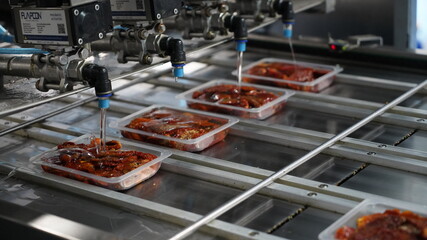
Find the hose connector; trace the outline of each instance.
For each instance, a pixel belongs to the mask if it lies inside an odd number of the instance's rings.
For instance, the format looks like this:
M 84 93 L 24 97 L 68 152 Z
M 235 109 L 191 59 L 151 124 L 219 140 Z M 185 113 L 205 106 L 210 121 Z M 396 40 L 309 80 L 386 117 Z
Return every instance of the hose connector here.
M 175 78 L 180 78 L 184 76 L 184 71 L 183 69 L 186 63 L 186 54 L 184 50 L 184 45 L 182 40 L 170 37 L 165 37 L 160 40 L 160 49 L 165 52 L 165 54 L 170 56 L 171 63 L 174 68 L 173 73 Z
M 282 21 L 284 25 L 283 34 L 284 38 L 291 38 L 293 32 L 292 27 L 295 21 L 294 16 L 293 5 L 292 1 L 280 0 L 276 0 L 273 5 L 273 7 L 276 12 L 282 16 Z
M 86 64 L 82 69 L 82 78 L 89 83 L 90 86 L 95 88 L 95 92 L 98 99 L 98 108 L 109 108 L 109 99 L 112 95 L 112 87 L 111 82 L 108 75 L 108 70 L 104 67 L 99 66 L 95 64 Z
M 246 45 L 247 41 L 248 33 L 247 27 L 245 19 L 239 16 L 235 15 L 229 15 L 225 17 L 224 22 L 224 26 L 234 33 L 234 37 L 236 44 L 236 49 L 238 52 L 242 52 L 246 51 Z

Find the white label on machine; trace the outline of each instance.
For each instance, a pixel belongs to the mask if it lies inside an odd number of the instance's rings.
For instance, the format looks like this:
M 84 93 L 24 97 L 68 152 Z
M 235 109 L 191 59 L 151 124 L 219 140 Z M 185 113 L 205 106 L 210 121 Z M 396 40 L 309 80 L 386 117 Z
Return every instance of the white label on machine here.
M 146 13 L 145 11 L 144 0 L 110 0 L 113 19 L 117 18 L 124 19 L 145 19 Z
M 69 42 L 68 37 L 65 13 L 63 10 L 20 10 L 19 13 L 24 43 L 39 44 L 64 44 L 68 45 Z

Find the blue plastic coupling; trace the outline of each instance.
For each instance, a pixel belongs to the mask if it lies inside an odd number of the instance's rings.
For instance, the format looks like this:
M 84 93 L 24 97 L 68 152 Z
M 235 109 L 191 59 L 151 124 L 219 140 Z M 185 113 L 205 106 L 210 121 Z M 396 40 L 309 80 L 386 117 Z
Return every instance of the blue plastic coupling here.
M 1 34 L 0 37 L 0 42 L 4 42 L 13 43 L 14 41 L 14 36 L 9 34 Z
M 0 42 L 6 42 L 13 43 L 14 41 L 14 36 L 10 34 L 9 33 L 1 24 L 0 27 Z
M 292 32 L 293 34 L 292 28 L 292 24 L 285 24 L 284 27 L 283 32 L 283 36 L 286 38 L 292 38 Z
M 98 98 L 98 106 L 99 108 L 104 109 L 109 108 L 109 104 L 110 102 L 109 98 Z
M 174 77 L 178 77 L 180 78 L 184 77 L 184 71 L 183 66 L 184 68 L 185 64 L 173 64 L 172 66 L 174 67 L 173 71 Z
M 98 95 L 97 94 L 98 100 L 98 107 L 103 109 L 108 108 L 109 108 L 109 104 L 110 102 L 109 97 L 113 96 L 112 95 L 111 92 L 110 94 Z
M 246 42 L 249 40 L 236 40 L 236 50 L 239 52 L 245 52 L 246 50 Z
M 117 25 L 112 28 L 115 30 L 125 30 L 125 31 L 129 29 L 129 28 L 121 26 L 122 25 Z
M 33 48 L 0 48 L 0 54 L 37 54 L 47 54 L 50 53 L 44 50 Z

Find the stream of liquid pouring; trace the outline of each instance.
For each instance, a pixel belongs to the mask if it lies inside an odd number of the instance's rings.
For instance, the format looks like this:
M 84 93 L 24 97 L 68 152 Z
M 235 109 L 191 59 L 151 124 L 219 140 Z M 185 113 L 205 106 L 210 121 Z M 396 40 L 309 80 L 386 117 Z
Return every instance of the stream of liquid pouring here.
M 297 69 L 297 66 L 295 54 L 292 42 L 292 38 L 289 38 L 288 41 L 289 41 L 289 45 L 290 49 L 293 62 L 294 66 L 294 72 L 296 78 L 298 73 Z
M 239 87 L 242 81 L 242 72 L 243 56 L 243 51 L 239 51 L 237 55 L 237 76 L 239 85 Z
M 101 108 L 100 111 L 100 137 L 101 141 L 100 152 L 102 152 L 106 151 L 106 114 L 107 108 Z

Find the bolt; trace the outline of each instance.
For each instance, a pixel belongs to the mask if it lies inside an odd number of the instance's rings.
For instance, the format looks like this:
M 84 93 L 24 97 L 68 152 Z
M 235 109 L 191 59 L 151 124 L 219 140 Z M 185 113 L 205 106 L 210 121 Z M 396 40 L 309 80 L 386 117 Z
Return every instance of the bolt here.
M 376 152 L 368 152 L 367 155 L 372 155 L 370 156 L 376 155 Z
M 219 8 L 219 11 L 222 12 L 227 12 L 229 9 L 227 5 L 223 4 L 221 4 Z
M 381 144 L 377 146 L 380 148 L 386 148 L 388 146 L 385 144 Z
M 79 10 L 75 9 L 74 11 L 74 15 L 77 16 L 79 15 Z
M 176 8 L 174 8 L 173 12 L 175 15 L 179 13 L 179 10 Z
M 317 187 L 324 189 L 328 188 L 328 185 L 326 184 L 321 184 Z
M 151 55 L 150 55 L 147 54 L 143 56 L 143 62 L 144 64 L 148 64 L 148 65 L 152 63 L 153 61 L 153 59 Z
M 7 121 L 3 124 L 8 125 L 11 123 Z
M 157 19 L 161 19 L 161 17 L 162 17 L 160 13 L 159 12 L 156 16 Z
M 101 8 L 100 7 L 97 3 L 95 6 L 95 10 L 97 11 Z
M 160 23 L 161 24 L 157 24 L 155 28 L 156 32 L 161 33 L 162 33 L 166 31 L 166 27 L 165 25 Z
M 417 122 L 424 122 L 426 120 L 424 119 L 417 119 Z
M 26 119 L 26 116 L 21 116 L 22 121 L 23 120 Z
M 138 35 L 140 39 L 145 39 L 149 36 L 149 32 L 146 30 L 141 30 L 143 31 L 139 31 Z
M 85 59 L 89 57 L 90 53 L 88 49 L 84 48 L 82 48 L 78 53 L 78 54 L 81 59 Z
M 101 39 L 104 37 L 104 36 L 102 32 L 101 33 L 100 32 L 98 36 L 100 40 Z
M 251 236 L 255 236 L 259 234 L 259 232 L 255 231 L 253 231 L 248 234 Z
M 67 82 L 68 83 L 64 83 L 64 87 L 62 88 L 66 91 L 70 91 L 73 90 L 73 85 Z
M 68 57 L 66 55 L 62 55 L 58 57 L 58 61 L 59 65 L 64 66 L 68 63 Z
M 82 38 L 79 38 L 78 40 L 78 44 L 80 44 L 80 45 L 84 43 L 82 42 L 84 42 Z
M 312 197 L 318 196 L 317 195 L 317 193 L 313 192 L 309 192 L 307 195 L 307 196 Z
M 205 38 L 207 40 L 211 40 L 215 38 L 216 36 L 215 32 L 211 31 L 210 31 L 206 33 Z

